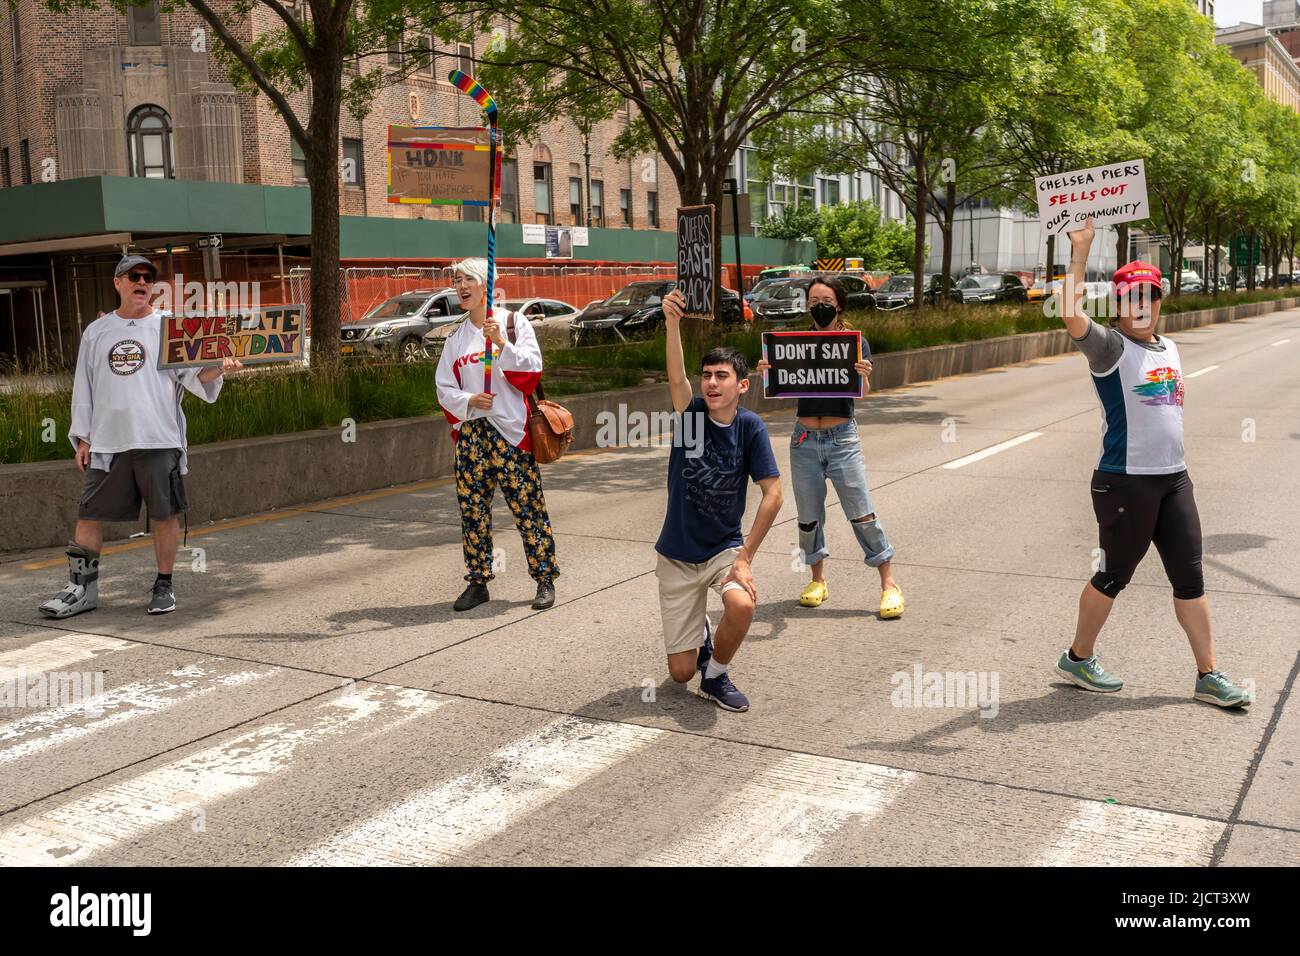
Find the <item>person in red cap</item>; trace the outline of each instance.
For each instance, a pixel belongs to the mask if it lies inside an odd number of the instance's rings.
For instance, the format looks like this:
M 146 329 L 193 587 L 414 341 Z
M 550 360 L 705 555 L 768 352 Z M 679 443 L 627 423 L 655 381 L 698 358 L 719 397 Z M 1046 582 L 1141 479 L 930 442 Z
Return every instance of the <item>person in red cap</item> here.
M 1123 265 L 1114 273 L 1114 301 L 1117 320 L 1110 329 L 1091 320 L 1080 308 L 1087 259 L 1095 230 L 1090 216 L 1081 230 L 1069 233 L 1072 245 L 1069 269 L 1061 291 L 1063 320 L 1078 349 L 1086 356 L 1103 413 L 1105 428 L 1101 454 L 1091 481 L 1092 501 L 1099 528 L 1099 552 L 1096 572 L 1080 596 L 1074 642 L 1058 661 L 1057 673 L 1081 687 L 1096 692 L 1119 692 L 1124 683 L 1101 668 L 1093 648 L 1117 596 L 1154 542 L 1173 590 L 1174 610 L 1191 646 L 1199 670 L 1193 697 L 1225 708 L 1249 705 L 1251 696 L 1216 668 L 1208 602 L 1203 583 L 1201 525 L 1184 457 L 1183 440 L 1184 383 L 1177 345 L 1157 332 L 1162 292 L 1160 269 L 1140 260 Z

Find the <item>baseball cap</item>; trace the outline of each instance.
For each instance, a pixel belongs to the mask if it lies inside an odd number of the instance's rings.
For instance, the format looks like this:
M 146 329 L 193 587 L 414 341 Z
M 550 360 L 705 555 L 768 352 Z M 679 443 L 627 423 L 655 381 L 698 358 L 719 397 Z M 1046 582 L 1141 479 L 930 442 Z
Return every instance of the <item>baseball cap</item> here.
M 155 277 L 157 274 L 157 268 L 150 260 L 143 256 L 139 255 L 127 255 L 122 258 L 116 266 L 114 276 L 120 277 L 136 267 L 146 267 Z
M 1162 275 L 1159 269 L 1152 264 L 1140 261 L 1133 261 L 1116 270 L 1113 277 L 1114 285 L 1114 295 L 1123 296 L 1131 289 L 1139 285 L 1145 284 L 1154 285 L 1157 296 L 1162 290 Z

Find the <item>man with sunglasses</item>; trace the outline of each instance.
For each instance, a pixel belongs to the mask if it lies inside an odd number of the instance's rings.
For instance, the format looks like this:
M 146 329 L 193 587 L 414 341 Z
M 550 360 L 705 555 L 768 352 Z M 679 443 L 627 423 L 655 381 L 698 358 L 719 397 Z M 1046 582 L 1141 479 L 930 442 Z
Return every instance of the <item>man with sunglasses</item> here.
M 1119 592 L 1125 588 L 1150 545 L 1154 543 L 1172 585 L 1175 614 L 1188 639 L 1198 667 L 1193 697 L 1227 709 L 1249 705 L 1251 697 L 1216 668 L 1209 609 L 1203 582 L 1201 526 L 1183 451 L 1184 383 L 1177 344 L 1156 333 L 1161 303 L 1161 273 L 1155 266 L 1138 260 L 1122 266 L 1114 273 L 1114 297 L 1118 319 L 1111 329 L 1094 322 L 1080 309 L 1087 258 L 1095 230 L 1090 216 L 1082 229 L 1069 233 L 1073 250 L 1063 287 L 1062 312 L 1067 330 L 1087 360 L 1103 412 L 1105 428 L 1101 455 L 1091 482 L 1093 507 L 1099 527 L 1099 559 L 1096 572 L 1081 594 L 1074 642 L 1058 661 L 1056 672 L 1084 689 L 1099 692 L 1119 692 L 1124 683 L 1101 668 L 1093 648 Z
M 74 381 L 70 437 L 79 469 L 85 473 L 73 543 L 68 547 L 69 581 L 61 592 L 38 608 L 46 617 L 64 618 L 96 608 L 103 521 L 137 521 L 142 502 L 147 504 L 158 571 L 147 610 L 151 614 L 169 613 L 176 605 L 171 577 L 180 534 L 180 515 L 189 509 L 184 479 L 187 469 L 186 424 L 180 401 L 186 389 L 208 402 L 216 402 L 225 373 L 243 367 L 236 359 L 224 359 L 222 366 L 199 369 L 158 369 L 162 316 L 151 304 L 157 268 L 144 256 L 128 255 L 116 265 L 114 285 L 119 297 L 119 308 L 92 321 L 83 332 Z

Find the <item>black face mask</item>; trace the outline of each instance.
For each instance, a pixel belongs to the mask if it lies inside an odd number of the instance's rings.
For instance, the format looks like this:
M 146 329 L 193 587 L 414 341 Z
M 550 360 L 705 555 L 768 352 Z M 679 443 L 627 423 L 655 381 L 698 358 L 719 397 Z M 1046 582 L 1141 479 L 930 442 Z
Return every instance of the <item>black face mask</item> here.
M 811 307 L 809 311 L 812 318 L 816 325 L 823 328 L 827 327 L 835 321 L 838 313 L 835 306 L 825 303 L 817 303 Z

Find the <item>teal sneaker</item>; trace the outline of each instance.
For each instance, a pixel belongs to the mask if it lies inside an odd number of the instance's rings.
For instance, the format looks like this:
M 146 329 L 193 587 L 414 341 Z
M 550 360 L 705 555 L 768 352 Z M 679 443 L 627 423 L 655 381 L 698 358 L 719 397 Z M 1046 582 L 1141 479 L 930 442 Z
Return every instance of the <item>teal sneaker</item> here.
M 1095 654 L 1081 661 L 1071 661 L 1068 652 L 1063 652 L 1056 667 L 1057 673 L 1068 680 L 1087 690 L 1104 693 L 1116 692 L 1122 689 L 1123 681 L 1104 671 L 1100 665 Z
M 1195 683 L 1194 698 L 1224 708 L 1247 707 L 1253 702 L 1249 693 L 1234 684 L 1228 676 L 1221 671 L 1213 670 Z

